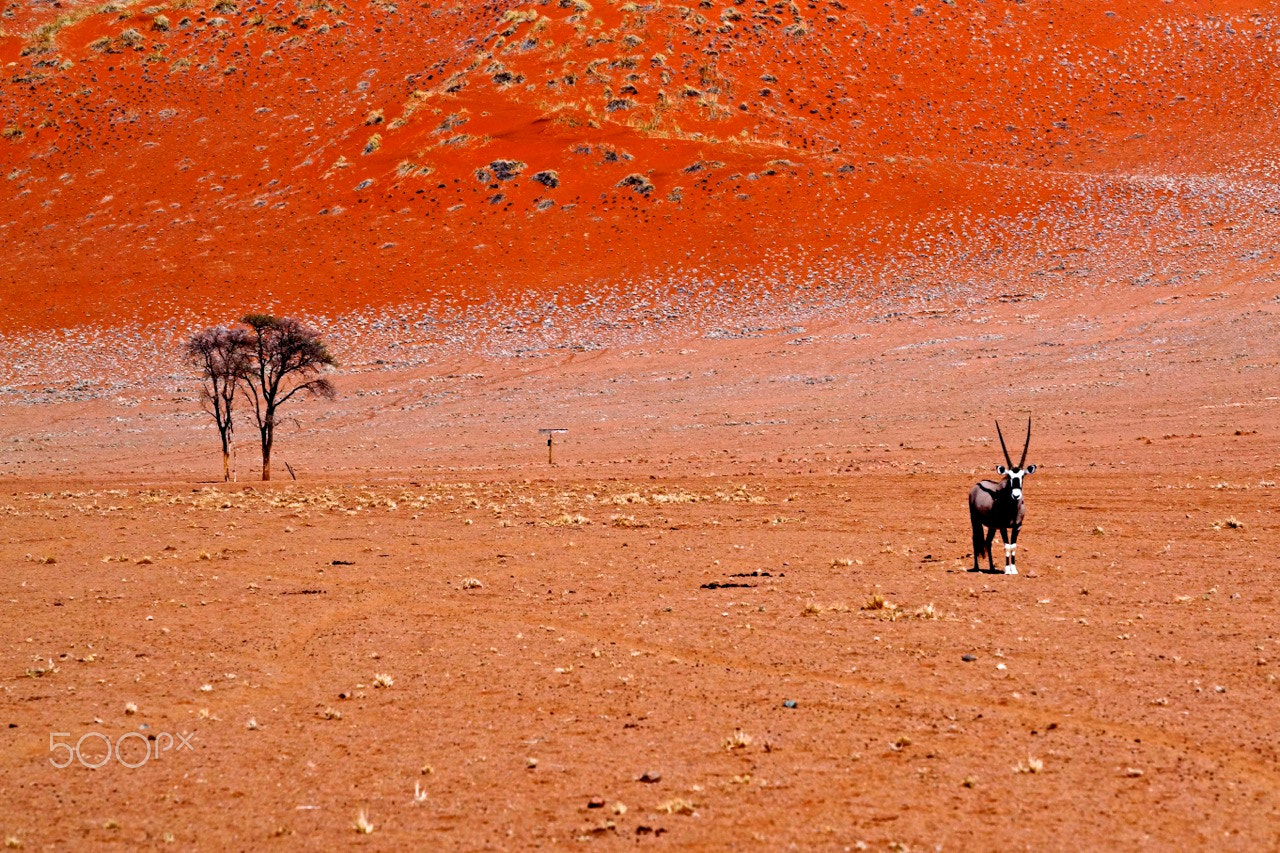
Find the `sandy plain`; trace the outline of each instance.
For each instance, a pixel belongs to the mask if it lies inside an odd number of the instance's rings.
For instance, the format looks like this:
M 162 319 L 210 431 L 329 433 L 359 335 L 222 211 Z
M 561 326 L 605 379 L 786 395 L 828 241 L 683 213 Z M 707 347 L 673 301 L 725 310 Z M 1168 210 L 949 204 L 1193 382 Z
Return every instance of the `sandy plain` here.
M 3 470 L 4 747 L 5 833 L 29 848 L 164 844 L 259 850 L 268 844 L 479 849 L 575 845 L 835 849 L 1269 848 L 1277 844 L 1275 561 L 1275 293 L 1253 286 L 1203 293 L 1186 288 L 1128 289 L 1125 301 L 1052 297 L 840 326 L 774 329 L 617 351 L 461 361 L 436 367 L 348 366 L 337 402 L 302 406 L 278 450 L 300 479 L 253 483 L 250 447 L 241 445 L 238 484 L 219 485 L 216 442 L 180 381 L 159 393 L 6 407 Z M 1015 436 L 1028 413 L 1035 419 L 1019 575 L 971 573 L 965 492 L 1000 461 L 991 418 Z M 51 767 L 50 734 L 187 734 L 191 744 L 138 767 Z M 538 426 L 567 427 L 548 466 Z M 102 739 L 90 737 L 80 758 L 103 761 Z M 143 760 L 139 739 L 127 739 L 122 757 Z

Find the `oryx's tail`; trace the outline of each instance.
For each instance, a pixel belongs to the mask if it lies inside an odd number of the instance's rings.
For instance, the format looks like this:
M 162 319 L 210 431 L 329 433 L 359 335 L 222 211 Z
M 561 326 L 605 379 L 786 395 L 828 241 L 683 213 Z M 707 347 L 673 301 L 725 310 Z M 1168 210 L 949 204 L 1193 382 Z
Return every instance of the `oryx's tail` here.
M 982 525 L 975 510 L 971 506 L 970 511 L 973 545 L 973 556 L 976 564 L 981 558 L 988 556 L 985 544 L 985 539 Z

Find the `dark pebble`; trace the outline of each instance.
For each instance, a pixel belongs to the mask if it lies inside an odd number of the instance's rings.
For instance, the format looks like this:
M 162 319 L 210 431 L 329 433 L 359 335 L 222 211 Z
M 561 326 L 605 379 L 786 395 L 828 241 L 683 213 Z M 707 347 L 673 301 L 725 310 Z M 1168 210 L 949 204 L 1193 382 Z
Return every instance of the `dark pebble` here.
M 966 662 L 972 662 L 977 660 L 977 656 L 970 654 L 966 654 L 962 656 L 962 660 Z

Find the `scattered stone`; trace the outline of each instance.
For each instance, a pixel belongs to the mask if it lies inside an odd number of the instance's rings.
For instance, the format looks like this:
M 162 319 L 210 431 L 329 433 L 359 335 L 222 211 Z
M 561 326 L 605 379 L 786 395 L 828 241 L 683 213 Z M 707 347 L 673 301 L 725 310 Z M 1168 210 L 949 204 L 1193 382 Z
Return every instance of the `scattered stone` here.
M 972 654 L 966 654 L 962 656 L 962 661 L 968 662 L 972 662 L 977 660 L 977 656 Z
M 650 770 L 642 774 L 637 780 L 638 781 L 644 783 L 656 783 L 660 781 L 662 777 L 660 772 Z

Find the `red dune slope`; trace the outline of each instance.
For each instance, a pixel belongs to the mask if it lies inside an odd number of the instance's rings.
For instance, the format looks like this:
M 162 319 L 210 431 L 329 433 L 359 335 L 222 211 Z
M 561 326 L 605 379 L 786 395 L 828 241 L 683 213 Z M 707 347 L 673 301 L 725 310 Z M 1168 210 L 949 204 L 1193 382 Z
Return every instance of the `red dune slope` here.
M 5 63 L 0 333 L 15 341 L 38 329 L 188 325 L 262 306 L 333 322 L 358 312 L 447 343 L 438 324 L 459 320 L 514 341 L 589 345 L 664 322 L 716 325 L 753 311 L 854 311 L 879 298 L 953 304 L 1012 291 L 1222 275 L 1227 260 L 1266 261 L 1276 228 L 1275 11 L 1237 2 L 775 3 L 756 2 L 463 4 L 179 2 L 12 4 L 4 14 L 0 58 Z

